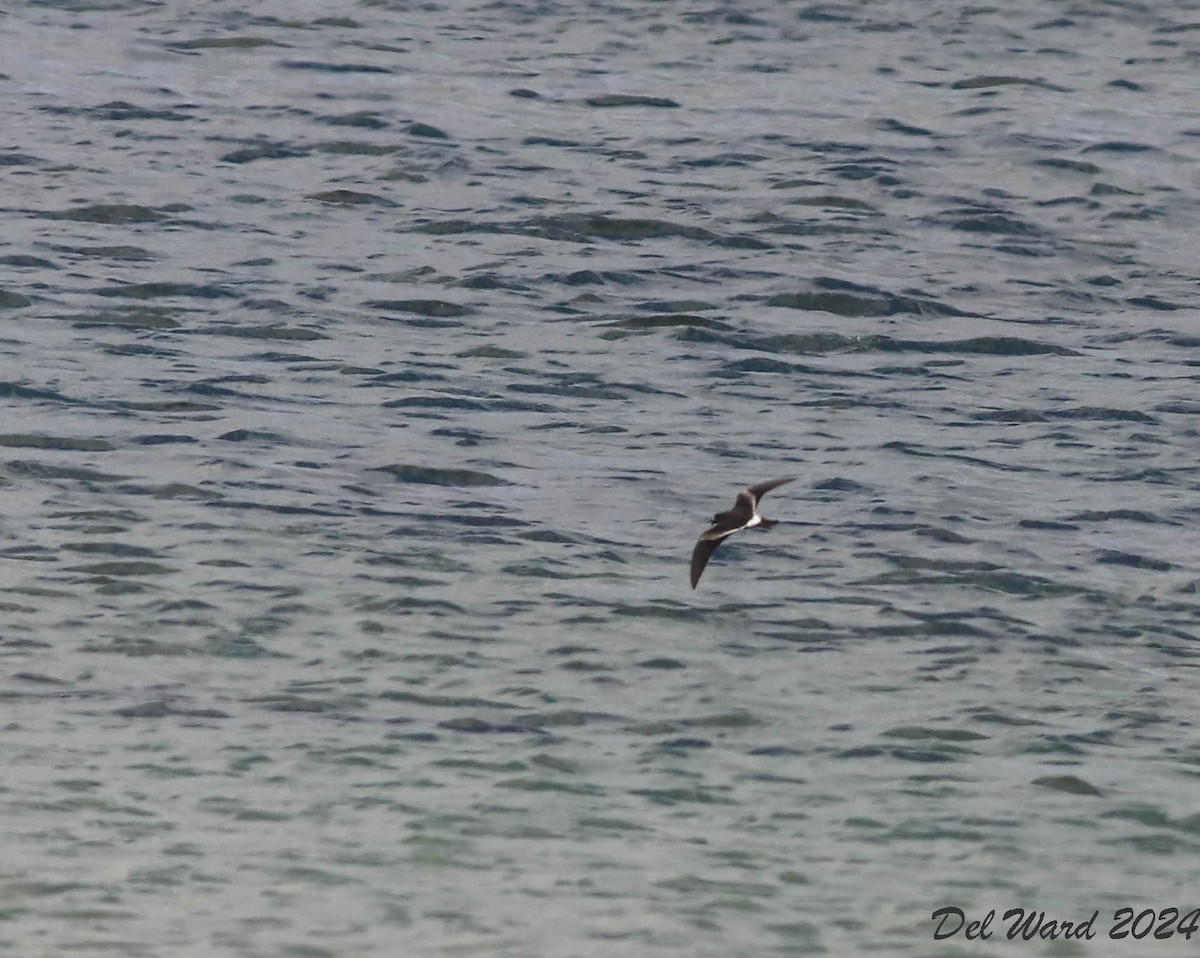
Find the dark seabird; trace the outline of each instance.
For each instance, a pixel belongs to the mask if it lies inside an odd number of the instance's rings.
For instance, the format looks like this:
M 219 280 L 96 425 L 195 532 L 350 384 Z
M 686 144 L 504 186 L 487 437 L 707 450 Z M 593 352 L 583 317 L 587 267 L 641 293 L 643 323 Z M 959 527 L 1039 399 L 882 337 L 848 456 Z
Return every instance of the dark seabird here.
M 788 477 L 762 483 L 748 487 L 737 494 L 734 508 L 714 515 L 712 526 L 700 536 L 692 555 L 690 570 L 691 587 L 695 588 L 710 558 L 722 542 L 734 533 L 745 528 L 758 527 L 765 530 L 777 524 L 776 520 L 765 519 L 757 510 L 758 503 L 765 494 L 775 488 L 792 481 L 798 477 Z

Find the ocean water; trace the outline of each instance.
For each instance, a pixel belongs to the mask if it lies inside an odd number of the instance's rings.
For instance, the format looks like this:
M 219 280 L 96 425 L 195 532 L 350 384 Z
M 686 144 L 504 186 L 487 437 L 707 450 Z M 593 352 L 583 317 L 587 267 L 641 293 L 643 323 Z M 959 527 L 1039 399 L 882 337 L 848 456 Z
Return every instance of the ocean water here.
M 1200 3 L 837 3 L 211 3 L 19 2 L 0 18 L 0 91 L 7 121 L 0 156 L 0 757 L 0 946 L 12 955 L 214 956 L 1191 955 L 1190 913 L 1200 907 L 1198 447 L 1200 166 Z M 776 529 L 744 532 L 718 551 L 694 592 L 686 577 L 694 539 L 744 484 L 796 475 L 762 502 Z M 983 938 L 935 937 L 943 907 L 988 924 Z M 1006 939 L 1014 907 L 1045 914 L 1031 942 Z

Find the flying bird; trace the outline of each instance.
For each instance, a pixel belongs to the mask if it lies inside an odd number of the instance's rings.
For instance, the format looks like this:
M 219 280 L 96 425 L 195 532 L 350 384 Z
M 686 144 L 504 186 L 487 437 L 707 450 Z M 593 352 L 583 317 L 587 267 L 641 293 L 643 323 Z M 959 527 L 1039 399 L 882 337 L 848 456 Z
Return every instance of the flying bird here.
M 766 530 L 777 524 L 776 520 L 768 520 L 757 511 L 758 503 L 767 492 L 791 481 L 798 477 L 789 477 L 773 480 L 748 487 L 737 494 L 733 509 L 714 515 L 712 526 L 701 535 L 692 554 L 690 570 L 690 584 L 695 588 L 710 558 L 723 541 L 740 529 L 756 527 Z

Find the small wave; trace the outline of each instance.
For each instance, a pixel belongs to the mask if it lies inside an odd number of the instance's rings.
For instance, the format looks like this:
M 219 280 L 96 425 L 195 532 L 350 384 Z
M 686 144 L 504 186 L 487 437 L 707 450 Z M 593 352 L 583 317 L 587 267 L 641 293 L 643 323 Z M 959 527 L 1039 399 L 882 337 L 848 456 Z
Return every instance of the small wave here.
M 387 466 L 375 467 L 370 471 L 384 472 L 392 476 L 400 482 L 454 487 L 497 486 L 510 484 L 505 480 L 487 473 L 463 469 L 447 469 L 407 464 L 395 464 Z

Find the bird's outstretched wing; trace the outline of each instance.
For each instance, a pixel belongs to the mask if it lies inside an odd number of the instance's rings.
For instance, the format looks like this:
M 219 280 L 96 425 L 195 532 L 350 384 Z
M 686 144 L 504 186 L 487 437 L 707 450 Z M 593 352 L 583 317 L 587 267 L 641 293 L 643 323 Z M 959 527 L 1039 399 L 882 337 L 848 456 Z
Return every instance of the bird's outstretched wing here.
M 761 498 L 768 492 L 784 484 L 794 481 L 798 477 L 786 477 L 765 482 L 748 487 L 745 491 L 749 493 L 753 498 L 756 505 Z
M 722 539 L 708 539 L 701 537 L 697 542 L 692 554 L 690 570 L 690 580 L 691 586 L 694 590 L 711 556 L 721 544 Z
M 692 588 L 696 587 L 700 577 L 712 555 L 723 541 L 744 525 L 744 518 L 737 521 L 727 519 L 732 511 L 717 516 L 713 526 L 701 535 L 693 551 L 690 569 L 690 580 Z M 726 521 L 722 522 L 723 517 Z

